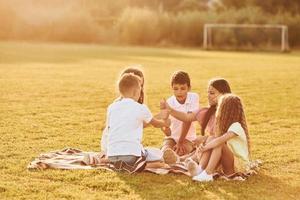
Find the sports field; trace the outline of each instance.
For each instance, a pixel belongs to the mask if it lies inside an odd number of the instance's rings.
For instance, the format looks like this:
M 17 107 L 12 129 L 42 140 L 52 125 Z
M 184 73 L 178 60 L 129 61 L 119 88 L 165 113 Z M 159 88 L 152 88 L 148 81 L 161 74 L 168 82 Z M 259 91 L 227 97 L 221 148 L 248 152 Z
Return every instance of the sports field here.
M 300 52 L 295 51 L 288 54 L 253 52 L 229 52 L 203 51 L 198 49 L 164 48 L 120 47 L 73 44 L 49 44 L 0 42 L 0 199 L 163 199 L 299 199 L 300 181 Z M 220 180 L 209 183 L 195 183 L 187 176 L 173 174 L 161 176 L 148 173 L 134 175 L 122 174 L 98 170 L 76 171 L 50 170 L 33 172 L 26 169 L 27 164 L 41 153 L 72 147 L 90 151 L 99 151 L 99 142 L 104 124 L 106 108 L 116 96 L 115 82 L 121 70 L 132 64 L 141 64 L 145 73 L 146 103 L 154 114 L 158 112 L 160 99 L 171 95 L 170 84 L 170 76 L 176 70 L 185 70 L 190 74 L 192 82 L 192 90 L 200 95 L 201 106 L 207 106 L 206 92 L 208 80 L 216 76 L 226 78 L 231 85 L 233 92 L 242 97 L 245 106 L 251 140 L 252 155 L 253 159 L 260 159 L 264 162 L 258 175 L 252 177 L 244 182 L 228 182 Z M 164 134 L 159 130 L 151 127 L 144 130 L 143 145 L 160 147 Z

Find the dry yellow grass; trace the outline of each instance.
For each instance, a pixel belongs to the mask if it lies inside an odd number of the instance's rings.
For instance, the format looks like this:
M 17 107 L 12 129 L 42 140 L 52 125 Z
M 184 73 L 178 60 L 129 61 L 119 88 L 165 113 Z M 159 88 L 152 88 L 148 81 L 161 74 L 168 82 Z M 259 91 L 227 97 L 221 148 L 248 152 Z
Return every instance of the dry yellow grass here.
M 0 133 L 1 137 L 0 154 L 0 199 L 201 199 L 296 199 L 300 191 L 299 145 L 300 115 L 300 91 L 298 87 L 300 75 L 300 52 L 294 52 L 290 54 L 264 53 L 209 52 L 194 49 L 170 49 L 127 47 L 114 47 L 90 45 L 62 44 L 0 43 Z M 264 161 L 260 173 L 245 182 L 227 182 L 219 180 L 212 183 L 194 183 L 188 177 L 177 175 L 160 176 L 147 173 L 143 173 L 133 176 L 102 171 L 73 171 L 51 170 L 32 172 L 26 170 L 27 164 L 40 153 L 61 149 L 68 146 L 85 150 L 98 151 L 101 132 L 104 123 L 106 107 L 115 99 L 115 81 L 121 71 L 126 65 L 143 64 L 146 77 L 146 87 L 147 103 L 154 114 L 159 110 L 159 99 L 170 96 L 169 77 L 176 70 L 181 69 L 190 73 L 192 81 L 192 90 L 200 94 L 202 107 L 207 104 L 206 97 L 207 81 L 212 77 L 221 76 L 229 80 L 233 91 L 242 97 L 245 105 L 250 131 L 253 157 Z M 164 136 L 158 129 L 146 128 L 144 135 L 144 145 L 159 147 Z

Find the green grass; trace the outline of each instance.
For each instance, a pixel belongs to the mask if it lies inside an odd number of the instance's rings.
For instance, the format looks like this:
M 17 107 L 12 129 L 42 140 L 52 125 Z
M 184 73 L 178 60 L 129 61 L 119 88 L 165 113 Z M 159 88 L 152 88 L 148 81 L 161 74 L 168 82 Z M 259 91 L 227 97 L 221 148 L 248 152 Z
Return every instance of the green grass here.
M 150 199 L 297 199 L 300 191 L 300 92 L 299 88 L 300 70 L 300 52 L 293 52 L 289 54 L 269 53 L 250 53 L 203 51 L 195 49 L 171 49 L 128 47 L 117 47 L 71 44 L 38 44 L 1 42 L 0 47 L 0 134 L 1 138 L 0 153 L 0 199 Z M 206 95 L 207 81 L 216 76 L 222 76 L 230 82 L 233 91 L 243 98 L 249 125 L 253 158 L 265 161 L 259 174 L 244 182 L 228 182 L 220 180 L 210 183 L 196 183 L 186 176 L 172 174 L 163 176 L 147 173 L 143 173 L 132 176 L 99 170 L 83 171 L 48 170 L 31 172 L 26 169 L 27 164 L 41 153 L 68 147 L 75 147 L 83 150 L 98 151 L 102 128 L 104 124 L 106 108 L 115 98 L 115 82 L 120 72 L 125 66 L 136 63 L 143 64 L 146 77 L 146 87 L 147 103 L 153 113 L 159 112 L 159 99 L 172 95 L 169 84 L 170 76 L 175 70 L 182 69 L 190 73 L 192 81 L 192 90 L 200 94 L 202 107 L 207 104 Z M 143 145 L 159 147 L 162 142 L 163 136 L 159 129 L 147 128 L 144 133 Z

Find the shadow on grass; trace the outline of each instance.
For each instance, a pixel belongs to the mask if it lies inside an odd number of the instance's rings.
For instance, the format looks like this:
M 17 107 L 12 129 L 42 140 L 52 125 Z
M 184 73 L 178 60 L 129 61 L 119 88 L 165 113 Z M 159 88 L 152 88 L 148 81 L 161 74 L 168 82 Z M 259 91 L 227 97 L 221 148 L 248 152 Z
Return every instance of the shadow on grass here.
M 140 196 L 140 198 L 148 200 L 153 199 L 296 199 L 300 189 L 300 187 L 293 187 L 276 178 L 263 174 L 256 175 L 243 182 L 237 181 L 231 181 L 219 180 L 207 183 L 201 183 L 192 181 L 189 177 L 182 175 L 169 174 L 167 175 L 158 175 L 146 173 L 136 175 L 118 174 L 118 177 L 124 182 L 133 190 L 135 194 Z

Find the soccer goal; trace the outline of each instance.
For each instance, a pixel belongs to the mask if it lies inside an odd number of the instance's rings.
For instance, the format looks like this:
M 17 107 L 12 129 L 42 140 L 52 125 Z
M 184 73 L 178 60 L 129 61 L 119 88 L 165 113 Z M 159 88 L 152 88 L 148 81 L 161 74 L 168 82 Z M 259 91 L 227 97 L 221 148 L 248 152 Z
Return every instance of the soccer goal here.
M 213 46 L 213 30 L 218 29 L 235 29 L 236 32 L 238 28 L 239 29 L 250 29 L 254 30 L 255 29 L 259 29 L 268 30 L 275 29 L 279 30 L 281 35 L 280 40 L 281 40 L 280 45 L 281 51 L 284 52 L 289 50 L 288 37 L 288 27 L 285 25 L 278 25 L 264 24 L 266 25 L 260 24 L 206 24 L 204 25 L 203 36 L 203 48 L 207 50 L 212 48 Z

